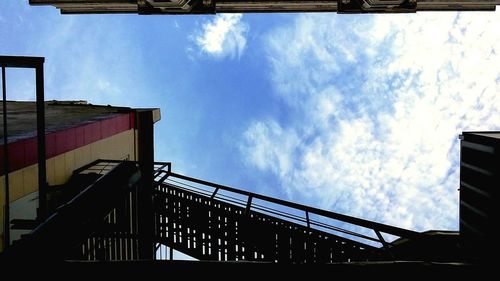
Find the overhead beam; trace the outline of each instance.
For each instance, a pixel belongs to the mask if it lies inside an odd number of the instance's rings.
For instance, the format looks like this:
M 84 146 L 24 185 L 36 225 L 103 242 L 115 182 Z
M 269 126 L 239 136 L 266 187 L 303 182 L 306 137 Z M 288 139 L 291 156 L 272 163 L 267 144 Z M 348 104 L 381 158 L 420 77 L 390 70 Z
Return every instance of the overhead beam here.
M 500 0 L 396 0 L 294 0 L 276 0 L 272 1 L 260 0 L 209 0 L 175 1 L 165 2 L 154 0 L 30 0 L 30 5 L 52 5 L 60 9 L 62 14 L 92 14 L 115 13 L 137 13 L 142 15 L 157 14 L 202 14 L 225 13 L 257 13 L 292 12 L 327 12 L 350 13 L 413 13 L 419 11 L 494 11 L 497 5 L 500 5 Z

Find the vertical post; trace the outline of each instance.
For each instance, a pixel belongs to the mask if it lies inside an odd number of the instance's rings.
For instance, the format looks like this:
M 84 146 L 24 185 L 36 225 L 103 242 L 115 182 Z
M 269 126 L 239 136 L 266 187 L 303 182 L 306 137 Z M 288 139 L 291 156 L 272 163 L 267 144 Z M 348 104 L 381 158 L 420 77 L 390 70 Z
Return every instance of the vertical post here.
M 4 159 L 3 158 L 4 164 L 4 178 L 5 186 L 4 184 L 5 192 L 4 220 L 4 250 L 10 246 L 10 212 L 9 185 L 8 146 L 7 116 L 7 112 L 6 101 L 7 101 L 6 94 L 6 87 L 5 68 L 6 67 L 2 66 L 2 93 L 3 125 Z
M 215 188 L 215 189 L 210 198 L 213 199 L 216 195 L 219 189 L 219 187 Z
M 138 111 L 138 117 L 139 136 L 138 140 L 139 146 L 139 166 L 141 173 L 141 183 L 138 194 L 138 232 L 140 240 L 139 241 L 139 258 L 150 260 L 154 259 L 154 245 L 153 241 L 154 233 L 153 189 L 154 154 L 153 131 L 153 120 L 152 111 Z
M 306 216 L 306 220 L 307 228 L 310 228 L 310 224 L 309 213 L 308 211 L 305 212 Z
M 36 66 L 36 97 L 37 119 L 37 133 L 38 155 L 38 173 L 39 195 L 39 208 L 38 213 L 39 219 L 44 218 L 47 214 L 47 200 L 46 196 L 47 192 L 46 167 L 45 140 L 45 114 L 44 91 L 44 84 L 43 61 Z
M 247 201 L 247 203 L 244 214 L 247 215 L 250 213 L 251 206 L 252 204 L 252 200 L 253 198 L 250 194 Z

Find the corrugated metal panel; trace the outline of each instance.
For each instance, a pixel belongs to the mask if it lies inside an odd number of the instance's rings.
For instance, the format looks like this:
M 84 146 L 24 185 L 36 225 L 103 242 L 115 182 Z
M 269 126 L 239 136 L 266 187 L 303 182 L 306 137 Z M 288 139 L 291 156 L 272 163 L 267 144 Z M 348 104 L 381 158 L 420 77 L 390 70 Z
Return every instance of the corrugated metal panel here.
M 500 139 L 482 132 L 464 133 L 461 137 L 460 187 L 460 233 L 462 243 L 471 256 L 482 258 L 488 258 L 494 248 L 491 244 L 497 244 L 494 231 L 498 222 L 498 215 L 499 211 L 498 200 L 498 188 L 500 188 L 499 165 L 500 167 Z

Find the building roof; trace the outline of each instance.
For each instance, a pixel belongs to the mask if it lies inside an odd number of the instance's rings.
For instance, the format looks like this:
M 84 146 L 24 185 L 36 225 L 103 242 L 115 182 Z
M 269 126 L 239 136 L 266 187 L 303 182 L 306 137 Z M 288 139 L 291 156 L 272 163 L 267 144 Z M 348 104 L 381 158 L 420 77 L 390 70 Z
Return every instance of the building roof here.
M 139 113 L 145 111 L 152 113 L 153 124 L 161 118 L 159 109 L 155 108 L 142 109 L 97 105 L 93 105 L 83 101 L 50 101 L 45 103 L 45 123 L 46 127 L 45 134 L 45 150 L 47 159 L 131 129 L 136 129 L 140 118 Z M 37 162 L 37 141 L 36 130 L 37 118 L 35 102 L 24 102 L 8 101 L 7 106 L 8 149 L 9 167 L 10 172 L 29 166 Z M 0 158 L 4 158 L 3 120 L 0 125 Z M 1 160 L 0 167 L 0 177 L 4 172 L 4 164 Z
M 136 110 L 128 107 L 118 107 L 106 105 L 94 105 L 84 101 L 47 101 L 45 107 L 45 118 L 46 132 L 58 131 L 63 129 L 77 126 L 83 123 L 89 123 L 104 119 L 110 118 L 115 115 L 119 114 L 128 113 Z M 7 126 L 9 139 L 9 143 L 14 142 L 18 140 L 32 137 L 36 135 L 36 103 L 33 101 L 7 101 Z M 3 145 L 3 122 L 0 122 L 0 145 Z M 1 106 L 0 113 L 4 114 Z

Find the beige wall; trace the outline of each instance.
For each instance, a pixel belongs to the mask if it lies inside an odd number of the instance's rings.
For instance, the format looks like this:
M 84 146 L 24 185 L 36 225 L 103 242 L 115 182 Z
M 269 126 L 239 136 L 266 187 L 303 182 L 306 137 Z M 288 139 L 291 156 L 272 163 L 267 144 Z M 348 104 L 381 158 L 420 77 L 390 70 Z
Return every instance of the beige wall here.
M 74 170 L 98 159 L 104 159 L 121 160 L 125 159 L 132 160 L 136 160 L 135 152 L 136 136 L 135 130 L 131 129 L 65 153 L 46 160 L 47 181 L 51 185 L 60 185 L 65 183 L 70 177 Z M 11 202 L 21 198 L 38 190 L 38 165 L 35 164 L 13 172 L 9 173 L 9 201 Z M 4 176 L 0 176 L 0 183 L 0 252 L 3 248 L 3 216 L 5 201 L 4 180 Z M 36 208 L 37 202 L 33 201 L 33 207 Z

